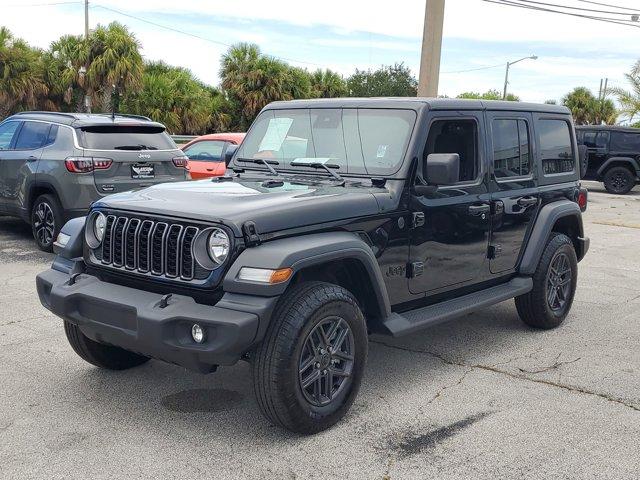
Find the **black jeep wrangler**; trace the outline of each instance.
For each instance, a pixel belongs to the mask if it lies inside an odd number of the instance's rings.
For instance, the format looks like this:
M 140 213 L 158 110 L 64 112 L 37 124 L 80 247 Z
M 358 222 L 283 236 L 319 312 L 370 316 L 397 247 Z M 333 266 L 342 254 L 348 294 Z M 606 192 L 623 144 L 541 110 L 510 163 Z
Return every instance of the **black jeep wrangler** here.
M 159 185 L 141 191 L 111 195 L 94 203 L 85 219 L 72 220 L 61 231 L 52 268 L 37 276 L 37 289 L 43 305 L 64 319 L 64 328 L 71 346 L 85 361 L 106 369 L 126 369 L 156 358 L 205 373 L 244 359 L 252 363 L 255 392 L 260 408 L 269 420 L 293 431 L 311 433 L 326 429 L 346 414 L 358 392 L 367 357 L 368 332 L 398 337 L 514 297 L 521 320 L 533 327 L 547 329 L 560 325 L 570 311 L 576 287 L 577 265 L 589 249 L 580 211 L 586 207 L 586 190 L 580 189 L 578 152 L 570 111 L 563 107 L 517 103 L 410 98 L 404 99 L 339 99 L 283 102 L 268 105 L 255 121 L 242 145 L 231 156 L 227 176 L 207 180 Z
M 576 126 L 578 144 L 586 146 L 588 153 L 588 162 L 584 179 L 602 181 L 606 190 L 613 194 L 626 194 L 640 182 L 640 129 L 615 126 L 604 126 Z

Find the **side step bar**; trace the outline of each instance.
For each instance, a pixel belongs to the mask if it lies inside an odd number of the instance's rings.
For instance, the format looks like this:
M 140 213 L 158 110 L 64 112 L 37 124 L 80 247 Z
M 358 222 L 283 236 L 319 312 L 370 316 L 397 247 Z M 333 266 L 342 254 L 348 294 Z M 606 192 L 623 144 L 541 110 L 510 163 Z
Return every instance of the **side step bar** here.
M 430 326 L 442 323 L 454 318 L 462 316 L 482 308 L 487 307 L 529 292 L 533 287 L 533 280 L 529 277 L 516 277 L 509 282 L 480 291 L 425 307 L 401 313 L 393 313 L 382 323 L 394 337 L 406 335 Z

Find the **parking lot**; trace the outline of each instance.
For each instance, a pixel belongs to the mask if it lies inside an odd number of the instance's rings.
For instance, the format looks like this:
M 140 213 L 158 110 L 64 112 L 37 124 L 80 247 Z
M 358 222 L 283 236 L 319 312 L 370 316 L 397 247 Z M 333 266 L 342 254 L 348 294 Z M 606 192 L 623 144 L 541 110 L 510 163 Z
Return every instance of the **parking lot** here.
M 636 479 L 640 472 L 640 188 L 621 198 L 607 194 L 599 184 L 589 182 L 591 193 L 585 228 L 591 239 L 591 251 L 580 265 L 579 284 L 574 308 L 564 325 L 555 331 L 537 332 L 520 323 L 512 301 L 403 339 L 371 337 L 368 367 L 361 391 L 347 419 L 328 431 L 312 437 L 300 437 L 270 426 L 260 413 L 253 397 L 249 365 L 242 363 L 205 377 L 155 360 L 125 373 L 102 371 L 83 362 L 68 346 L 60 320 L 40 306 L 34 287 L 34 275 L 49 266 L 52 256 L 37 251 L 28 227 L 13 219 L 0 217 L 0 470 L 2 478 L 300 478 L 399 478 L 593 478 Z

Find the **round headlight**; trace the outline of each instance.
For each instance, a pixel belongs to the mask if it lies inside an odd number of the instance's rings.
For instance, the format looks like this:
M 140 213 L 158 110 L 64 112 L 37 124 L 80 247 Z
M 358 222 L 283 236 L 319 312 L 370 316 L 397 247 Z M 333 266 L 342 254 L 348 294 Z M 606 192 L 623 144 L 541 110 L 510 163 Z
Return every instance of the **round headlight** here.
M 208 243 L 208 253 L 212 261 L 218 265 L 221 265 L 226 259 L 230 250 L 230 241 L 228 236 L 222 229 L 215 228 L 209 236 Z
M 106 218 L 104 214 L 98 213 L 94 218 L 93 229 L 95 237 L 101 244 L 104 236 L 106 225 Z

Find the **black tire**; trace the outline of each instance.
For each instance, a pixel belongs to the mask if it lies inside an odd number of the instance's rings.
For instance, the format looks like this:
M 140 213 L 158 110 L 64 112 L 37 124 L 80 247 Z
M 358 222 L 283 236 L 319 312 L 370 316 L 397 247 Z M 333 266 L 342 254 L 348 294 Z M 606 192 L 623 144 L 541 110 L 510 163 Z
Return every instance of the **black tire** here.
M 606 191 L 612 194 L 627 194 L 635 185 L 636 177 L 628 168 L 621 166 L 615 166 L 606 171 L 603 178 L 603 181 Z
M 85 336 L 77 326 L 64 320 L 64 328 L 66 336 L 73 350 L 84 360 L 98 367 L 111 370 L 122 370 L 127 369 L 141 365 L 147 362 L 149 358 L 117 347 L 103 344 L 94 341 Z
M 546 246 L 533 277 L 533 289 L 527 294 L 517 297 L 515 301 L 518 313 L 523 322 L 532 327 L 543 329 L 551 329 L 559 326 L 564 320 L 570 310 L 574 298 L 577 282 L 577 259 L 573 243 L 570 238 L 563 234 L 553 233 Z M 553 272 L 566 271 L 564 275 L 555 275 Z M 559 263 L 567 267 L 558 268 Z
M 47 252 L 53 252 L 53 245 L 62 226 L 63 218 L 62 209 L 58 200 L 55 195 L 49 194 L 43 194 L 38 197 L 33 204 L 31 211 L 30 218 L 33 236 L 40 250 Z
M 325 430 L 340 420 L 348 411 L 358 392 L 367 358 L 368 339 L 366 325 L 363 315 L 353 295 L 342 287 L 322 282 L 309 282 L 297 285 L 284 295 L 276 308 L 263 342 L 257 347 L 253 357 L 253 382 L 259 408 L 268 420 L 277 425 L 297 433 L 312 434 Z M 314 339 L 325 338 L 330 337 L 326 344 L 318 343 L 318 352 L 312 354 Z M 313 381 L 305 390 L 302 383 L 319 374 L 322 380 Z M 324 354 L 320 354 L 321 346 L 331 345 Z M 350 372 L 348 376 L 340 375 L 339 371 Z M 311 361 L 306 370 L 301 365 Z M 339 336 L 348 339 L 340 343 Z M 352 360 L 341 360 L 349 356 Z M 330 394 L 323 396 L 322 390 Z M 314 397 L 318 385 L 318 395 Z M 346 348 L 347 343 L 352 350 Z

